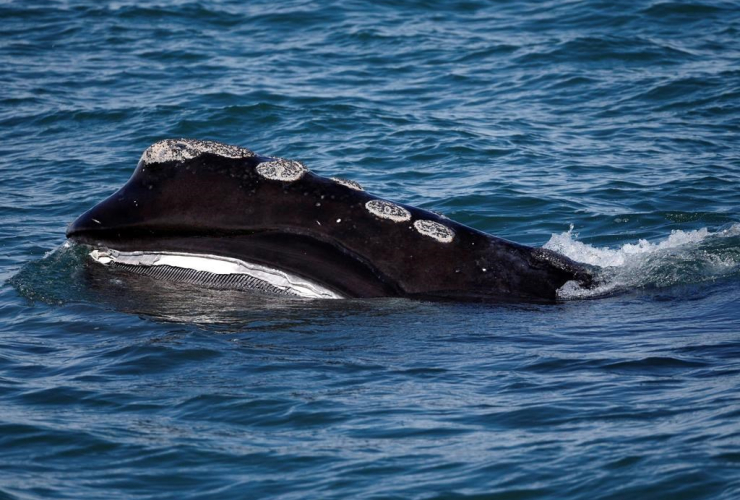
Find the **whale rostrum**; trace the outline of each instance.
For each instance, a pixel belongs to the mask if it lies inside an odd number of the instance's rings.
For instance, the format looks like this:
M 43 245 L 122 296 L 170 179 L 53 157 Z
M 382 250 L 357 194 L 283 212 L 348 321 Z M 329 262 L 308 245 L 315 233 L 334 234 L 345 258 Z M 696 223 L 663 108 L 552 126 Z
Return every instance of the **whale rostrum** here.
M 215 287 L 238 287 L 270 293 L 311 298 L 405 297 L 446 300 L 498 302 L 507 301 L 555 301 L 558 289 L 571 280 L 588 287 L 593 280 L 591 268 L 549 250 L 517 244 L 465 226 L 437 213 L 375 197 L 354 181 L 317 176 L 299 161 L 257 155 L 248 149 L 212 141 L 189 139 L 166 139 L 147 148 L 127 184 L 82 215 L 67 229 L 67 238 L 92 246 L 91 258 L 98 264 L 113 266 L 161 279 L 177 279 Z

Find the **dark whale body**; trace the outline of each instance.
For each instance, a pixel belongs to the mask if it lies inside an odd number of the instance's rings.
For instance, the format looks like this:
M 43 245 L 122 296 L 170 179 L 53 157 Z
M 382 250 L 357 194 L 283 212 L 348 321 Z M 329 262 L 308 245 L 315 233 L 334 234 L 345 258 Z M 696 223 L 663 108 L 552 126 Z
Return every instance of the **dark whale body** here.
M 587 287 L 593 279 L 588 268 L 554 252 L 513 243 L 476 230 L 426 210 L 381 200 L 350 181 L 325 178 L 311 173 L 299 162 L 260 156 L 246 149 L 208 141 L 184 139 L 159 141 L 146 150 L 130 180 L 121 189 L 79 217 L 67 230 L 67 237 L 100 250 L 91 254 L 104 264 L 115 263 L 144 271 L 166 263 L 171 275 L 187 273 L 188 261 L 171 260 L 195 256 L 198 262 L 227 262 L 232 271 L 215 275 L 207 269 L 193 270 L 206 285 L 210 276 L 223 283 L 252 281 L 268 291 L 284 291 L 302 295 L 285 282 L 297 280 L 335 297 L 413 297 L 431 299 L 499 302 L 504 301 L 555 301 L 557 290 L 572 279 Z M 272 280 L 259 270 L 279 273 L 284 279 Z M 244 270 L 243 266 L 256 266 L 257 271 Z

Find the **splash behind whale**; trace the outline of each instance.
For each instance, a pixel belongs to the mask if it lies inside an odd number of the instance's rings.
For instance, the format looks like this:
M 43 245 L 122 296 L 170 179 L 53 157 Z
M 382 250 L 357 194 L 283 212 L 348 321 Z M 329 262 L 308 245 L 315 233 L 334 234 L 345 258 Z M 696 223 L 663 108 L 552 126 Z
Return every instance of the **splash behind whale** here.
M 153 144 L 144 152 L 130 180 L 121 189 L 79 217 L 68 229 L 67 238 L 92 246 L 91 256 L 97 263 L 163 279 L 182 280 L 211 287 L 247 289 L 292 296 L 322 298 L 407 297 L 446 300 L 487 301 L 555 301 L 557 290 L 570 280 L 588 287 L 592 279 L 589 269 L 553 251 L 516 244 L 476 230 L 429 211 L 377 198 L 352 181 L 318 176 L 297 161 L 261 156 L 247 149 L 215 142 L 189 139 L 170 139 Z

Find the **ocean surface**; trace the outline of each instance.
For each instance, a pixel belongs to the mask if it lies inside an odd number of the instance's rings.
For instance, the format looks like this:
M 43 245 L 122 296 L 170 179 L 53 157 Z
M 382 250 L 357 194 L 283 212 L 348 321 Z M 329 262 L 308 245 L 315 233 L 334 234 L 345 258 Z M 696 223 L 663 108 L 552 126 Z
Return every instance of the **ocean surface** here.
M 740 499 L 740 5 L 735 1 L 400 1 L 158 1 L 0 0 L 0 499 L 348 499 Z M 273 299 L 142 278 L 125 282 L 90 278 L 86 249 L 64 246 L 66 224 L 126 182 L 144 149 L 156 140 L 179 137 L 210 139 L 243 146 L 262 154 L 299 160 L 321 175 L 351 178 L 381 197 L 438 211 L 464 224 L 528 245 L 545 246 L 602 268 L 606 278 L 596 290 L 563 289 L 558 304 L 481 305 L 388 299 L 329 301 Z

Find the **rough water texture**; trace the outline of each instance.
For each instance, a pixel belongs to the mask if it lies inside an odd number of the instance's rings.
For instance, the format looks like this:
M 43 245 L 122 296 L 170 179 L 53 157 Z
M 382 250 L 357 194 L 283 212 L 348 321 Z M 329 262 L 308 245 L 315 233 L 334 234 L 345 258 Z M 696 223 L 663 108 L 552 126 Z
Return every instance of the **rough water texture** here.
M 0 2 L 0 215 L 0 499 L 97 498 L 187 499 L 216 498 L 736 499 L 740 494 L 740 10 L 736 2 L 685 1 L 583 2 L 386 1 L 376 2 L 88 2 Z M 482 306 L 397 300 L 309 301 L 206 289 L 88 265 L 84 248 L 62 248 L 66 223 L 125 183 L 146 147 L 170 136 L 214 140 L 301 162 L 320 175 L 352 179 L 379 197 L 431 209 L 479 229 L 603 267 L 604 279 L 594 291 L 563 289 L 559 305 Z

